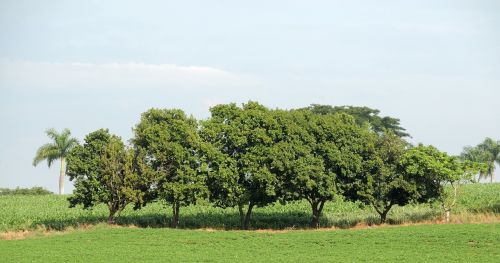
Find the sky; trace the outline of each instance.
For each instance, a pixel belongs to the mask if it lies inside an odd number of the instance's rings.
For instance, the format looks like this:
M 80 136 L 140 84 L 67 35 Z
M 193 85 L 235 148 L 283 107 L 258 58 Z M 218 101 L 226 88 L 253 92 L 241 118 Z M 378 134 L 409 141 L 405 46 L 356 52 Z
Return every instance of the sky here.
M 348 105 L 367 106 L 381 110 L 381 114 L 399 118 L 403 127 L 412 135 L 412 142 L 431 144 L 451 154 L 459 154 L 464 146 L 477 144 L 487 137 L 500 139 L 500 119 L 498 115 L 500 92 L 500 1 L 493 0 L 367 1 L 259 1 L 149 1 L 0 0 L 0 187 L 20 187 L 42 186 L 56 193 L 58 180 L 58 165 L 49 169 L 44 162 L 33 168 L 32 161 L 38 147 L 49 141 L 44 132 L 47 128 L 68 129 L 81 141 L 86 134 L 100 128 L 105 128 L 127 140 L 132 137 L 132 128 L 139 120 L 140 114 L 150 108 L 180 108 L 200 119 L 207 118 L 211 106 L 221 103 L 258 101 L 271 108 L 298 108 L 311 104 Z M 66 193 L 72 190 L 71 182 L 67 182 Z

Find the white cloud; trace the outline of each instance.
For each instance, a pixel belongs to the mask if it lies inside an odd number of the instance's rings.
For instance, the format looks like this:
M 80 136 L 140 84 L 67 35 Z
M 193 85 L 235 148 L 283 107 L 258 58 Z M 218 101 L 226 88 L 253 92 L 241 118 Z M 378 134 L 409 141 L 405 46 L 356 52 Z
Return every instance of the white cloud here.
M 230 88 L 237 88 L 248 85 L 253 86 L 257 84 L 256 80 L 250 77 L 232 73 L 218 68 L 198 66 L 183 66 L 171 64 L 148 64 L 132 62 L 126 63 L 95 64 L 89 63 L 56 63 L 21 61 L 0 61 L 0 88 L 5 89 L 42 89 L 46 90 L 91 89 L 167 89 L 171 90 L 180 89 L 199 90 L 215 88 L 219 89 Z

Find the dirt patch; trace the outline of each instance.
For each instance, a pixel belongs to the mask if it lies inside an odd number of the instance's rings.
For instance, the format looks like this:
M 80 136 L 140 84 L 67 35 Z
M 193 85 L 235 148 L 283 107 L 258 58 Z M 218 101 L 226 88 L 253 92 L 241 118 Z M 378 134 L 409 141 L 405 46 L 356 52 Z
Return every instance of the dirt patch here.
M 26 231 L 12 231 L 1 233 L 0 234 L 0 240 L 14 240 L 23 239 L 33 234 L 33 232 L 32 231 L 28 231 L 24 230 Z
M 59 235 L 64 234 L 68 232 L 71 232 L 73 230 L 57 231 L 35 230 L 25 230 L 21 231 L 11 231 L 0 233 L 0 240 L 19 240 L 28 238 L 33 237 L 41 237 L 55 235 Z

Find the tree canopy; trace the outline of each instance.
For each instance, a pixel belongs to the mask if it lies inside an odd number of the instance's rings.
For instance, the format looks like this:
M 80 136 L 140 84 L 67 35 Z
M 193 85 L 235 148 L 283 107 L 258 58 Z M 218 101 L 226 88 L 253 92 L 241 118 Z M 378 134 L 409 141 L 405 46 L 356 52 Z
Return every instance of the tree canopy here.
M 357 184 L 359 188 L 358 193 L 358 199 L 373 206 L 376 212 L 380 215 L 382 224 L 386 221 L 387 214 L 394 205 L 398 205 L 403 206 L 415 200 L 416 194 L 416 183 L 412 176 L 404 172 L 404 168 L 401 164 L 401 160 L 406 153 L 408 144 L 402 139 L 391 132 L 387 131 L 376 137 L 374 152 L 365 163 L 365 172 L 358 179 Z
M 173 217 L 171 224 L 173 228 L 178 226 L 180 207 L 196 203 L 198 199 L 204 198 L 209 194 L 205 181 L 207 170 L 207 165 L 201 161 L 204 151 L 204 143 L 199 136 L 197 121 L 192 117 L 187 116 L 182 110 L 174 109 L 152 109 L 142 114 L 141 119 L 134 129 L 135 136 L 132 141 L 135 147 L 143 151 L 154 174 L 147 197 L 151 200 L 158 198 L 172 205 Z
M 308 107 L 304 108 L 313 112 L 320 115 L 339 113 L 345 113 L 350 115 L 354 117 L 358 125 L 369 125 L 375 132 L 380 133 L 384 132 L 384 130 L 388 130 L 400 137 L 408 137 L 410 136 L 403 127 L 401 127 L 399 119 L 387 116 L 379 116 L 380 112 L 379 110 L 367 107 L 349 106 L 333 106 L 327 105 L 313 104 Z
M 101 129 L 91 133 L 86 136 L 84 144 L 73 149 L 68 157 L 68 173 L 70 180 L 75 181 L 75 189 L 72 196 L 68 198 L 71 207 L 82 204 L 84 208 L 90 208 L 100 203 L 105 203 L 108 207 L 109 213 L 108 222 L 112 223 L 117 215 L 130 203 L 141 204 L 143 201 L 145 193 L 143 190 L 144 178 L 139 176 L 146 173 L 142 172 L 147 169 L 141 159 L 137 157 L 133 149 L 127 149 L 123 143 L 120 137 L 110 134 L 107 129 Z
M 311 227 L 318 227 L 321 214 L 326 202 L 331 200 L 343 193 L 350 191 L 355 175 L 361 171 L 363 156 L 366 147 L 370 145 L 368 132 L 355 124 L 354 120 L 351 116 L 343 114 L 319 115 L 306 111 L 299 111 L 281 112 L 280 122 L 284 133 L 283 139 L 274 146 L 271 153 L 273 160 L 272 169 L 280 177 L 282 197 L 286 200 L 306 199 L 310 204 L 312 212 Z
M 225 163 L 224 173 L 214 174 L 208 178 L 208 185 L 213 203 L 222 207 L 238 206 L 240 213 L 241 228 L 248 229 L 251 213 L 254 206 L 264 206 L 277 200 L 277 187 L 279 183 L 275 174 L 271 172 L 269 155 L 271 147 L 276 143 L 280 135 L 280 130 L 271 110 L 255 102 L 249 102 L 240 107 L 235 104 L 222 104 L 211 108 L 211 118 L 202 123 L 201 135 L 204 140 L 211 144 L 222 154 L 219 160 Z

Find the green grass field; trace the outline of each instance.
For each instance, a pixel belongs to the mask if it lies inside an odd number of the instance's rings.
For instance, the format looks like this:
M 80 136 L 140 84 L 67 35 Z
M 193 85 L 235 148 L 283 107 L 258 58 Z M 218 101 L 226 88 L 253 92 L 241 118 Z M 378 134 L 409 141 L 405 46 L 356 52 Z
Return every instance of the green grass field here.
M 106 222 L 107 216 L 107 210 L 105 206 L 99 206 L 92 210 L 84 210 L 80 208 L 68 208 L 67 196 L 48 195 L 44 196 L 0 196 L 0 232 L 22 230 L 29 230 L 39 228 L 61 230 L 70 227 Z M 251 225 L 254 228 L 278 229 L 297 228 L 306 228 L 310 221 L 310 208 L 308 203 L 304 201 L 285 205 L 277 204 L 266 207 L 254 209 Z M 236 208 L 230 209 L 215 208 L 208 204 L 199 204 L 195 206 L 183 207 L 181 211 L 180 228 L 202 228 L 237 229 L 239 225 L 239 216 Z M 477 184 L 465 186 L 462 194 L 454 211 L 456 217 L 485 213 L 496 215 L 500 214 L 500 184 Z M 327 203 L 321 223 L 321 227 L 333 227 L 348 228 L 360 223 L 370 224 L 379 222 L 378 216 L 370 206 L 362 207 L 358 203 L 338 201 Z M 161 203 L 153 203 L 140 210 L 136 211 L 129 207 L 123 212 L 117 223 L 123 225 L 136 225 L 142 227 L 161 227 L 168 226 L 171 214 L 171 207 L 166 207 Z M 437 219 L 441 217 L 441 212 L 438 205 L 423 204 L 415 206 L 396 207 L 389 213 L 389 222 L 395 224 Z
M 282 232 L 230 231 L 176 230 L 165 228 L 113 228 L 102 226 L 89 230 L 78 230 L 46 237 L 31 237 L 21 240 L 8 240 L 0 241 L 0 251 L 2 262 L 178 262 L 500 262 L 500 224 L 425 225 L 378 228 L 374 229 L 323 231 L 301 230 Z
M 103 205 L 91 210 L 84 210 L 80 208 L 68 208 L 67 196 L 48 195 L 44 196 L 0 196 L 0 234 L 7 238 L 24 237 L 19 240 L 0 240 L 1 262 L 140 262 L 148 261 L 179 262 L 361 262 L 500 262 L 500 184 L 478 184 L 465 186 L 454 213 L 455 219 L 479 218 L 486 217 L 489 224 L 429 224 L 409 226 L 394 226 L 365 229 L 329 230 L 291 230 L 307 228 L 310 218 L 309 205 L 305 202 L 298 202 L 285 205 L 278 204 L 256 209 L 252 221 L 252 228 L 279 229 L 288 229 L 284 231 L 235 231 L 238 227 L 238 215 L 236 209 L 219 209 L 203 203 L 181 209 L 181 230 L 166 228 L 170 219 L 170 209 L 159 203 L 149 205 L 143 209 L 135 211 L 129 207 L 118 220 L 118 225 L 130 225 L 135 227 L 111 227 L 106 225 L 107 211 Z M 350 228 L 360 223 L 369 224 L 378 222 L 378 217 L 369 206 L 338 200 L 327 204 L 321 223 L 322 227 Z M 438 205 L 424 205 L 397 207 L 389 214 L 391 224 L 436 220 L 442 216 Z M 15 231 L 30 230 L 26 236 Z M 199 227 L 219 230 L 198 230 Z M 466 220 L 453 220 L 457 222 L 470 222 Z M 62 232 L 52 230 L 67 230 Z

